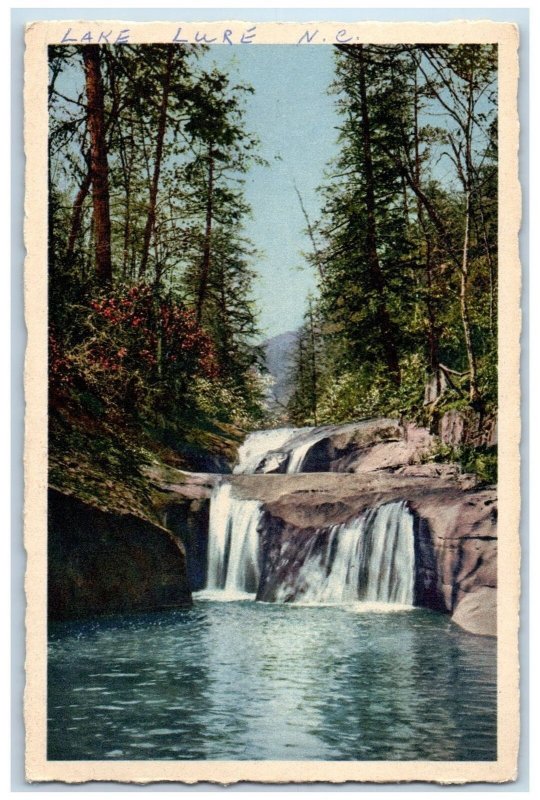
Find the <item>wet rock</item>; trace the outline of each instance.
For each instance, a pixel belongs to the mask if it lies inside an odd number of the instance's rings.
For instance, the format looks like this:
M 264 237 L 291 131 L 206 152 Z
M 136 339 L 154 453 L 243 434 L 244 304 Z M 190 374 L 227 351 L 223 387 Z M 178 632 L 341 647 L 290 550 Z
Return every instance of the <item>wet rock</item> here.
M 189 584 L 191 591 L 197 591 L 205 587 L 206 582 L 210 495 L 214 487 L 221 482 L 223 476 L 211 473 L 195 473 L 178 470 L 168 467 L 154 465 L 145 469 L 145 473 L 151 482 L 154 490 L 153 505 L 159 510 L 163 524 L 181 544 L 186 553 Z
M 257 473 L 266 474 L 285 472 L 287 464 L 289 460 L 289 453 L 276 451 L 269 454 L 269 455 L 262 459 L 257 468 Z
M 495 588 L 485 587 L 480 587 L 477 591 L 464 595 L 455 610 L 452 618 L 454 622 L 467 631 L 474 634 L 495 637 L 497 633 L 497 594 Z
M 209 508 L 210 504 L 208 499 L 178 500 L 173 494 L 169 501 L 163 505 L 163 524 L 181 544 L 185 551 L 186 556 L 188 580 L 191 591 L 198 591 L 206 585 L 209 517 Z

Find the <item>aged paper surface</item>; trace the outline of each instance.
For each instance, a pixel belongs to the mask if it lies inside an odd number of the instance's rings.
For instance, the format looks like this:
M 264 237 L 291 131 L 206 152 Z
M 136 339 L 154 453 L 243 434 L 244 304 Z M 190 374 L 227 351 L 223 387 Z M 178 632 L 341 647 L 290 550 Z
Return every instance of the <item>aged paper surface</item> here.
M 241 21 L 197 23 L 67 21 L 37 22 L 27 26 L 25 66 L 25 142 L 26 166 L 25 237 L 27 252 L 25 275 L 25 310 L 28 338 L 25 372 L 26 408 L 25 479 L 25 545 L 28 557 L 26 580 L 27 605 L 27 679 L 25 696 L 26 770 L 27 780 L 76 782 L 110 780 L 146 783 L 160 781 L 233 783 L 239 781 L 279 782 L 430 781 L 449 783 L 512 781 L 516 776 L 519 729 L 519 685 L 518 630 L 520 544 L 519 539 L 520 496 L 519 481 L 519 402 L 520 274 L 518 239 L 521 212 L 518 173 L 517 59 L 518 33 L 514 25 L 486 21 L 437 23 L 253 23 Z M 47 45 L 84 43 L 89 30 L 95 42 L 104 33 L 106 43 L 177 43 L 201 41 L 201 31 L 212 43 L 256 47 L 263 44 L 299 44 L 303 47 L 340 43 L 497 43 L 499 56 L 499 269 L 500 292 L 499 314 L 499 525 L 504 534 L 499 540 L 498 638 L 498 748 L 496 761 L 131 761 L 48 761 L 46 741 L 47 726 L 46 693 L 47 659 L 47 527 L 47 161 Z

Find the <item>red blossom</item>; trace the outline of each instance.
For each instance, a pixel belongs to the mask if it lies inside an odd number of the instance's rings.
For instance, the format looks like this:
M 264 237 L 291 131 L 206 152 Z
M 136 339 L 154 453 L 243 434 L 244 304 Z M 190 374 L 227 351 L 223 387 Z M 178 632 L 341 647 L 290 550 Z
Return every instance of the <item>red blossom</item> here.
M 218 375 L 217 361 L 211 340 L 208 335 L 197 322 L 194 312 L 171 300 L 156 299 L 151 288 L 145 284 L 132 287 L 121 295 L 113 295 L 92 301 L 90 305 L 96 316 L 107 325 L 115 328 L 106 334 L 113 340 L 121 339 L 122 343 L 116 354 L 126 367 L 130 361 L 135 368 L 140 367 L 141 363 L 153 368 L 157 363 L 159 342 L 162 367 L 181 377 L 201 373 L 210 379 Z M 105 363 L 102 354 L 94 353 L 101 366 L 107 363 L 109 370 L 117 369 L 119 365 L 113 366 L 109 357 Z

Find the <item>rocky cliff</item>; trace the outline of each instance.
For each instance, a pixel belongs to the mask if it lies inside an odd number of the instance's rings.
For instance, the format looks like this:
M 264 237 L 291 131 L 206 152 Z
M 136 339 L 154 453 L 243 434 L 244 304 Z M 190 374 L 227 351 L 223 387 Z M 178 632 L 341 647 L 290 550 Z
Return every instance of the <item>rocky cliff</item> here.
M 101 614 L 154 611 L 191 605 L 191 594 L 187 574 L 184 548 L 169 530 L 133 514 L 105 511 L 54 489 L 50 489 L 48 505 L 48 613 L 51 620 L 79 618 Z
M 415 604 L 449 613 L 456 624 L 475 634 L 496 635 L 497 539 L 497 499 L 494 487 L 479 487 L 474 476 L 462 474 L 458 465 L 429 463 L 435 440 L 427 430 L 388 419 L 308 430 L 280 458 L 261 460 L 260 469 L 273 462 L 283 470 L 295 446 L 305 448 L 301 472 L 294 474 L 252 474 L 222 475 L 186 472 L 162 465 L 145 468 L 144 475 L 152 505 L 152 519 L 98 508 L 52 489 L 50 505 L 49 605 L 51 617 L 58 618 L 179 606 L 190 602 L 190 590 L 204 588 L 206 576 L 209 499 L 216 482 L 231 481 L 235 497 L 261 501 L 264 511 L 260 532 L 264 565 L 257 597 L 268 602 L 276 597 L 276 589 L 301 562 L 303 550 L 335 525 L 343 524 L 371 508 L 399 500 L 405 500 L 414 517 L 415 555 Z

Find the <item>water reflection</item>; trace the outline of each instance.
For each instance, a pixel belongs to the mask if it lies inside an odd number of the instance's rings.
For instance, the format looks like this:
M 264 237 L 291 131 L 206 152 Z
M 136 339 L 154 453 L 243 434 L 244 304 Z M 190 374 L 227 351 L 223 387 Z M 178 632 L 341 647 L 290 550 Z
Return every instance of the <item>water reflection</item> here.
M 352 607 L 301 607 L 242 602 L 200 602 L 192 610 L 81 625 L 58 626 L 51 631 L 49 667 L 49 759 L 104 759 L 403 760 L 492 760 L 496 758 L 496 650 L 494 641 L 466 635 L 440 615 L 418 610 L 391 614 L 359 613 Z

